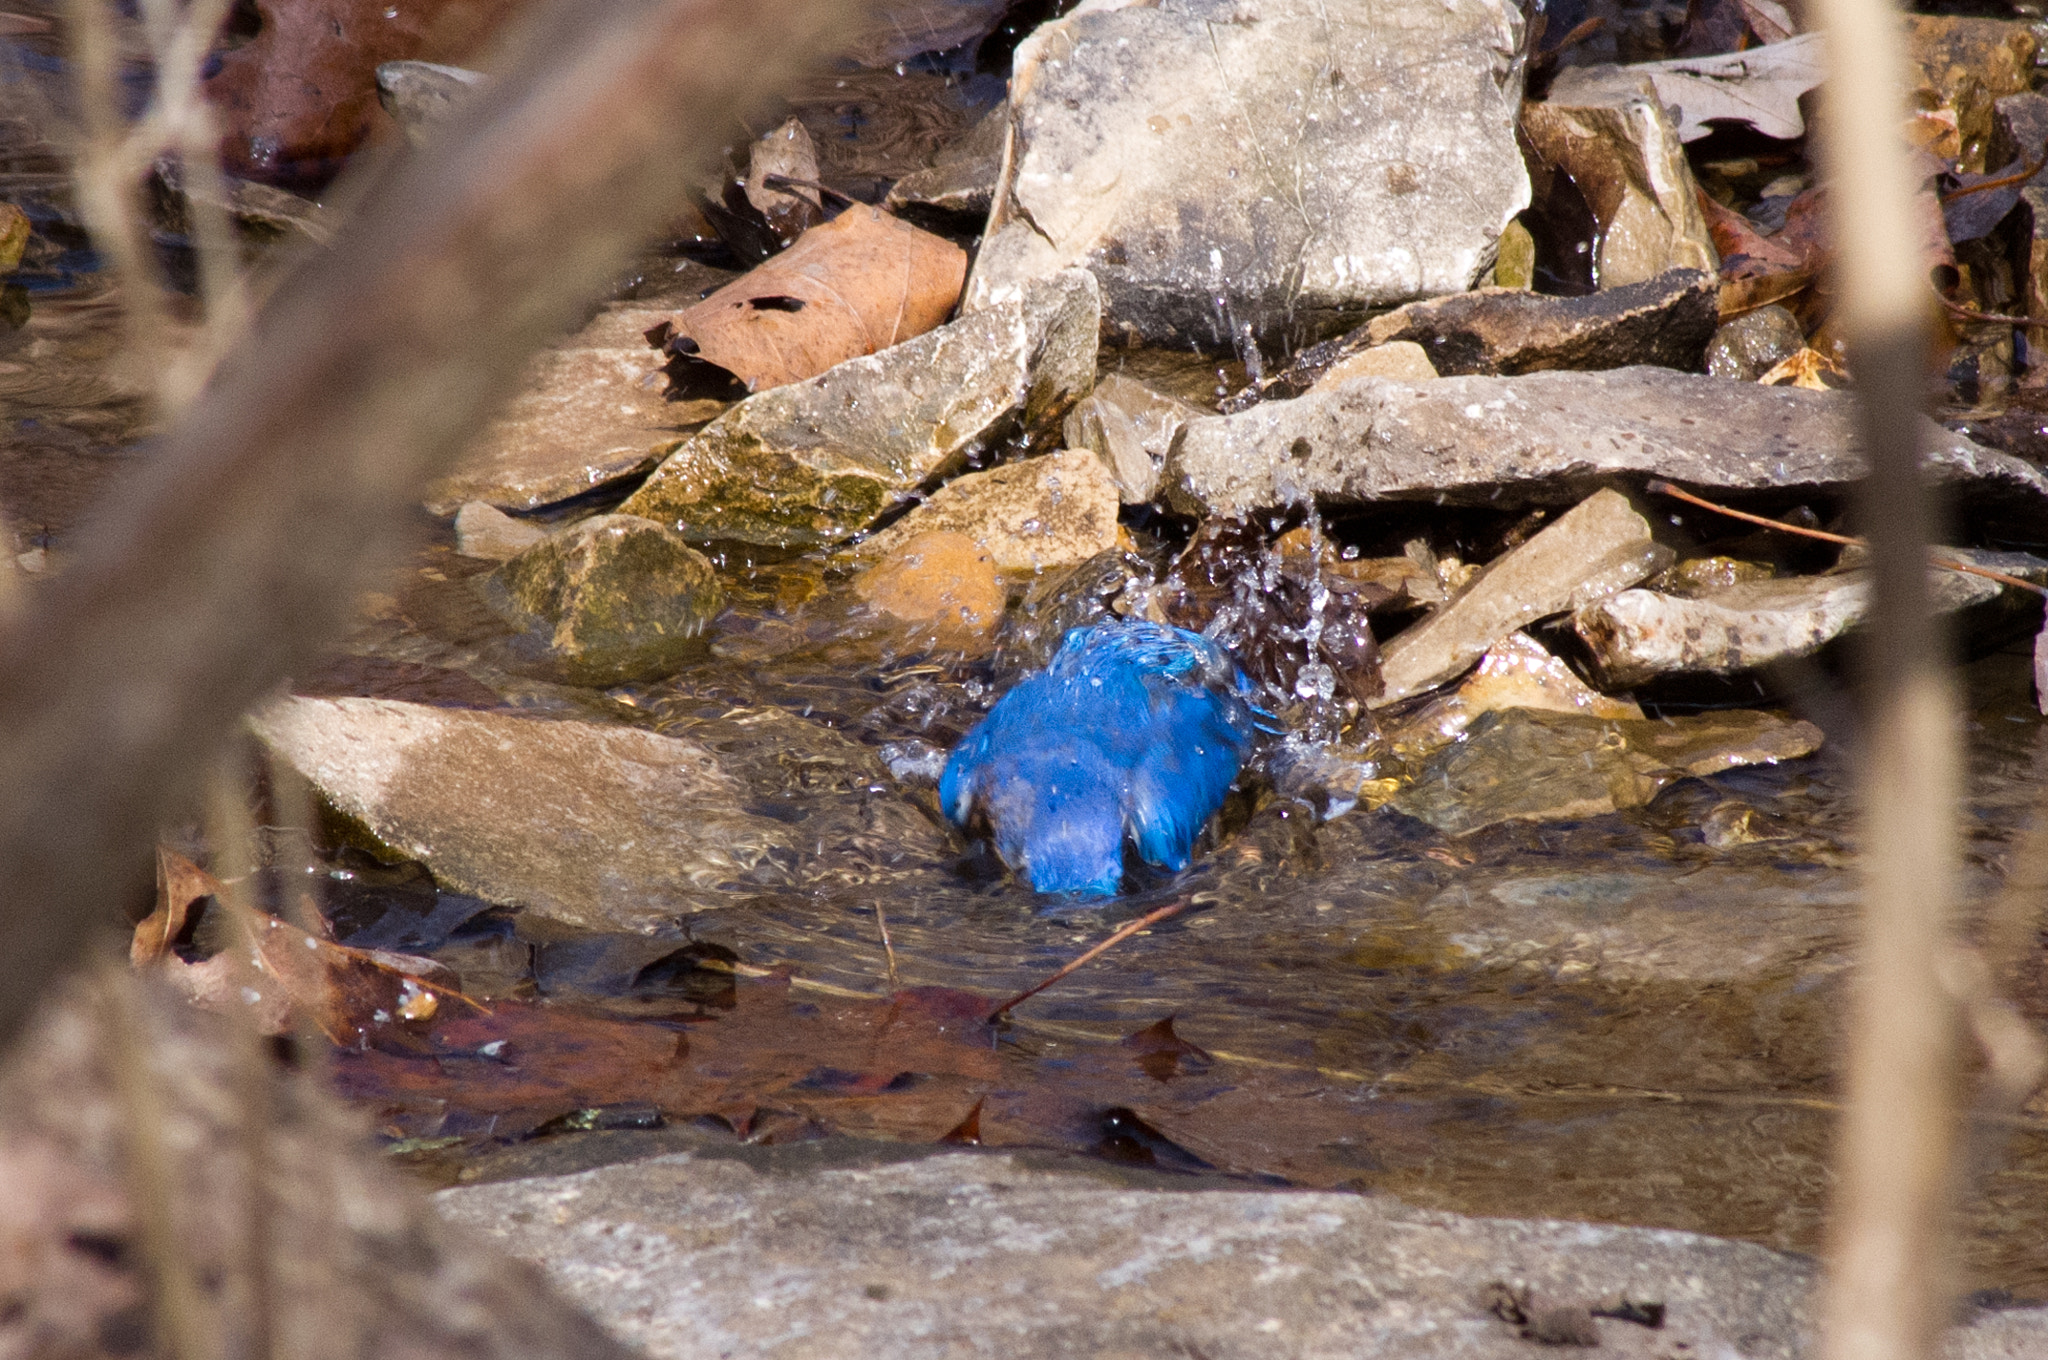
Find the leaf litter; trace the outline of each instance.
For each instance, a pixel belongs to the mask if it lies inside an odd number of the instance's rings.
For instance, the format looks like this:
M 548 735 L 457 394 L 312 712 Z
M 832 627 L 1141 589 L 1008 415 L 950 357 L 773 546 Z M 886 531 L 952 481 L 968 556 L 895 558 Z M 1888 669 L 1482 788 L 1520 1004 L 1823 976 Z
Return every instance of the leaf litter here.
M 742 395 L 811 378 L 844 361 L 874 353 L 934 329 L 950 314 L 964 285 L 967 256 L 957 245 L 875 208 L 855 204 L 830 221 L 804 232 L 791 247 L 648 331 L 648 340 L 666 355 L 670 398 Z

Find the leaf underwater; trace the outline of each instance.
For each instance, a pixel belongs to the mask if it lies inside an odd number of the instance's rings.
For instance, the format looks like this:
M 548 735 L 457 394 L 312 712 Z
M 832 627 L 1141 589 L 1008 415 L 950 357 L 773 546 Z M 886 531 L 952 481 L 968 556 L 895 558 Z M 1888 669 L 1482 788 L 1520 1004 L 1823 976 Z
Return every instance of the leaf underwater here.
M 752 393 L 811 378 L 847 360 L 871 354 L 937 328 L 951 312 L 965 283 L 967 253 L 950 242 L 874 208 L 856 203 L 836 218 L 804 233 L 791 247 L 649 331 L 649 342 L 669 354 L 670 397 L 685 397 L 724 385 L 728 396 L 732 379 Z

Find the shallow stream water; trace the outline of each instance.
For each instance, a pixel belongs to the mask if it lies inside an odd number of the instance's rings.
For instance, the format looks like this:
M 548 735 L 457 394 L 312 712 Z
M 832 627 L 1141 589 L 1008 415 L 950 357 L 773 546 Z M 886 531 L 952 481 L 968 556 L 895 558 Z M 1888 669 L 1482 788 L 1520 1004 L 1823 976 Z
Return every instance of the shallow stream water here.
M 1831 735 L 1818 757 L 1676 784 L 1642 810 L 1583 821 L 1511 824 L 1452 838 L 1389 810 L 1317 822 L 1302 806 L 1246 795 L 1225 816 L 1226 833 L 1187 873 L 1101 908 L 1038 900 L 959 848 L 876 872 L 858 888 L 739 895 L 656 936 L 572 937 L 434 890 L 418 871 L 334 851 L 325 862 L 328 905 L 349 942 L 429 952 L 456 967 L 471 994 L 608 1005 L 627 997 L 640 970 L 688 943 L 719 946 L 752 971 L 783 968 L 819 1000 L 892 990 L 885 917 L 897 981 L 1006 996 L 1038 980 L 1122 921 L 1185 895 L 1195 904 L 1018 1009 L 995 1041 L 1003 1078 L 983 1086 L 982 1141 L 1042 1142 L 1303 1185 L 1345 1187 L 1467 1213 L 1578 1218 L 1690 1229 L 1813 1251 L 1826 1201 L 1837 1005 L 1855 913 L 1847 732 L 1828 693 L 1807 694 L 1803 710 Z M 809 752 L 760 714 L 779 710 L 874 746 L 913 739 L 946 746 L 990 703 L 1006 672 L 985 660 L 891 655 L 831 623 L 832 586 L 815 565 L 727 566 L 735 599 L 712 656 L 665 682 L 593 694 L 517 679 L 488 662 L 489 623 L 465 585 L 484 565 L 459 558 L 438 525 L 334 665 L 299 688 L 519 708 L 700 734 L 715 728 L 726 760 L 772 772 L 795 819 L 817 774 Z M 139 453 L 140 405 L 115 369 L 119 321 L 103 284 L 75 256 L 51 257 L 35 283 L 34 317 L 0 352 L 0 498 L 58 571 L 71 531 Z M 1969 890 L 1980 901 L 2042 789 L 2035 760 L 2045 732 L 2031 701 L 2027 657 L 2008 647 L 1969 662 Z M 2048 1296 L 2048 1105 L 2001 1126 L 2004 1156 L 1968 1207 L 1970 1284 Z M 974 109 L 964 95 L 931 114 L 934 73 L 915 71 L 894 123 L 841 98 L 850 140 L 880 125 L 910 139 L 951 135 Z M 1192 1053 L 1158 1073 L 1102 1075 L 1100 1049 L 1169 1016 Z M 1782 838 L 1714 849 L 1699 830 L 1706 812 L 1731 799 L 1781 822 Z M 1105 355 L 1191 397 L 1214 396 L 1214 360 Z M 53 168 L 25 154 L 0 190 L 54 221 L 63 214 Z M 838 1106 L 829 1132 L 927 1138 L 870 1102 Z M 451 1113 L 441 1167 L 491 1147 L 491 1130 Z M 662 260 L 633 289 L 656 297 L 700 276 Z M 900 174 L 864 143 L 845 174 Z M 1069 1069 L 1075 1099 L 1044 1114 Z M 930 801 L 928 792 L 889 786 L 873 796 Z

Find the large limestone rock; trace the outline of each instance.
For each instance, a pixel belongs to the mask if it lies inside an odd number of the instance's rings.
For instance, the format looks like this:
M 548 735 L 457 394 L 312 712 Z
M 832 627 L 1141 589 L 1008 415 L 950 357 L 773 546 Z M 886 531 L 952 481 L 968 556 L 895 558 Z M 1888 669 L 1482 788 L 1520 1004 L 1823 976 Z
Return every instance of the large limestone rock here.
M 838 881 L 867 882 L 891 863 L 941 853 L 946 837 L 906 803 L 867 792 L 887 778 L 874 754 L 818 725 L 773 712 L 691 724 L 677 737 L 627 727 L 440 708 L 388 700 L 290 698 L 261 711 L 252 721 L 259 738 L 310 781 L 327 803 L 384 847 L 424 863 L 448 887 L 589 930 L 654 930 L 694 911 L 767 889 Z M 778 783 L 779 760 L 803 765 L 801 789 Z M 740 750 L 765 753 L 752 762 Z
M 1844 491 L 1865 472 L 1849 394 L 1768 387 L 1646 366 L 1599 372 L 1549 372 L 1510 377 L 1455 376 L 1417 384 L 1365 377 L 1233 415 L 1189 421 L 1169 454 L 1163 483 L 1171 505 L 1186 514 L 1239 516 L 1256 509 L 1315 500 L 1337 503 L 1437 499 L 1449 504 L 1571 503 L 1620 474 L 1663 477 L 1697 488 Z M 2048 473 L 1927 422 L 1923 426 L 1931 475 L 1975 500 L 2002 502 L 2036 515 L 2048 507 Z
M 1304 0 L 1159 0 L 1159 4 L 1082 9 L 1019 47 L 1013 75 L 1014 128 L 1010 178 L 999 192 L 963 308 L 988 306 L 1013 296 L 1022 284 L 1082 264 L 1102 281 L 1108 335 L 1163 345 L 1229 346 L 1242 326 L 1261 336 L 1325 333 L 1367 309 L 1467 289 L 1489 268 L 1501 231 L 1530 198 L 1514 128 L 1520 97 L 1518 11 L 1495 0 L 1398 0 L 1367 6 Z
M 1061 273 L 1014 299 L 870 356 L 844 362 L 816 378 L 766 391 L 741 402 L 679 446 L 620 510 L 671 526 L 691 541 L 736 543 L 796 551 L 840 542 L 860 532 L 931 479 L 955 468 L 971 447 L 988 445 L 1012 432 L 1052 427 L 1094 382 L 1100 302 L 1095 280 L 1083 270 Z
M 761 1148 L 671 1155 L 569 1174 L 442 1190 L 435 1200 L 445 1218 L 534 1263 L 612 1332 L 657 1360 L 865 1358 L 1142 1356 L 1289 1357 L 1293 1360 L 1513 1360 L 1582 1352 L 1539 1345 L 1487 1311 L 1489 1285 L 1522 1281 L 1540 1307 L 1610 1305 L 1619 1297 L 1665 1305 L 1662 1329 L 1585 1317 L 1603 1358 L 1688 1356 L 1786 1360 L 1812 1353 L 1814 1262 L 1759 1246 L 1682 1232 L 1539 1220 L 1487 1219 L 1413 1209 L 1387 1197 L 1254 1188 L 1010 1152 L 951 1152 L 910 1160 Z M 1975 1313 L 1951 1334 L 1949 1360 L 2011 1358 L 2048 1348 L 2048 1309 Z

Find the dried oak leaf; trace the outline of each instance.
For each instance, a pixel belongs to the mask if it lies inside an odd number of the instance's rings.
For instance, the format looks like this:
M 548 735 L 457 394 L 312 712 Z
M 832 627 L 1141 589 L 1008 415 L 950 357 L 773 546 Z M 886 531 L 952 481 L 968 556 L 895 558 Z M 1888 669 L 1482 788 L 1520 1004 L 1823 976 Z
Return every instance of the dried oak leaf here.
M 669 355 L 670 398 L 720 394 L 736 381 L 751 393 L 807 379 L 847 360 L 875 352 L 927 332 L 946 320 L 964 285 L 967 256 L 958 246 L 872 207 L 856 204 L 838 217 L 804 233 L 793 246 L 649 331 L 649 341 Z
M 366 141 L 380 117 L 374 70 L 382 62 L 406 60 L 450 61 L 471 53 L 520 6 L 519 0 L 310 0 L 256 0 L 261 25 L 254 39 L 219 56 L 217 68 L 204 82 L 205 97 L 221 112 L 221 160 L 230 175 L 293 187 L 317 187 L 333 177 L 348 156 Z
M 131 962 L 136 968 L 156 966 L 195 1004 L 207 1010 L 249 1013 L 262 1033 L 285 1033 L 295 1012 L 309 1019 L 338 1044 L 353 1044 L 380 1028 L 431 1020 L 449 998 L 475 1009 L 454 987 L 454 976 L 445 966 L 431 960 L 386 951 L 354 949 L 325 940 L 267 914 L 238 906 L 219 880 L 174 851 L 158 849 L 158 900 L 155 910 L 136 927 L 131 942 Z M 220 947 L 208 957 L 188 960 L 179 953 L 180 944 L 194 933 L 198 913 L 218 911 L 226 925 Z

